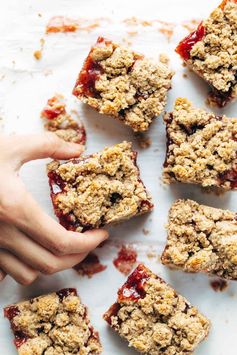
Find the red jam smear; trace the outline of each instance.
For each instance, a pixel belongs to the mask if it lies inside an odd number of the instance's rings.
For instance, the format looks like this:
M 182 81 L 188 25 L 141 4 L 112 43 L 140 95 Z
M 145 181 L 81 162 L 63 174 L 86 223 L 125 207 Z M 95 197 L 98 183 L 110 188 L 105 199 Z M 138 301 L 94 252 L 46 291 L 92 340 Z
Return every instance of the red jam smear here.
M 46 33 L 55 33 L 60 32 L 64 33 L 69 32 L 75 32 L 78 30 L 79 26 L 79 25 L 78 21 L 64 16 L 55 16 L 50 19 L 48 24 L 46 28 Z
M 91 56 L 91 54 L 93 50 L 93 47 L 85 61 L 82 69 L 79 75 L 79 77 L 74 88 L 73 93 L 76 96 L 81 95 L 91 97 L 98 97 L 98 93 L 96 89 L 95 88 L 95 83 L 96 81 L 103 72 L 103 70 L 99 62 L 93 60 Z M 95 47 L 98 46 L 106 46 L 111 44 L 112 42 L 100 36 L 97 40 Z M 80 87 L 80 91 L 79 93 L 77 89 L 78 85 Z
M 66 289 L 62 289 L 55 293 L 58 295 L 58 296 L 61 302 L 64 298 L 65 298 L 71 295 L 76 296 L 77 296 L 77 290 L 74 288 L 64 288 Z
M 139 300 L 140 298 L 144 298 L 146 294 L 146 292 L 144 289 L 144 285 L 151 275 L 149 271 L 144 265 L 140 264 L 128 278 L 125 284 L 119 289 L 118 294 L 118 301 L 130 300 L 135 301 Z
M 73 267 L 73 269 L 77 271 L 81 276 L 88 276 L 89 278 L 93 276 L 93 275 L 101 272 L 105 270 L 107 267 L 106 265 L 102 265 L 97 255 L 93 253 L 89 253 L 85 259 L 80 263 Z
M 118 254 L 117 258 L 113 260 L 113 263 L 116 268 L 122 273 L 126 275 L 130 273 L 134 266 L 137 260 L 137 253 L 132 247 L 126 246 L 123 245 L 119 251 Z
M 49 173 L 48 171 L 49 185 L 50 183 L 51 192 L 52 194 L 56 194 L 62 192 L 64 189 L 66 185 L 65 181 L 61 178 L 59 174 L 58 174 L 54 171 L 50 171 Z
M 205 34 L 205 29 L 202 23 L 201 22 L 197 29 L 191 33 L 186 37 L 182 40 L 176 48 L 176 52 L 185 60 L 188 60 L 190 57 L 190 53 L 193 47 L 197 42 L 201 41 Z
M 53 97 L 47 101 L 47 105 L 46 106 L 41 113 L 42 117 L 52 120 L 56 118 L 60 115 L 64 113 L 66 113 L 65 108 L 65 104 L 61 102 L 55 97 Z
M 18 331 L 16 333 L 15 331 L 15 336 L 14 343 L 17 348 L 19 348 L 29 339 L 27 335 L 24 334 L 24 332 Z
M 218 279 L 211 281 L 210 284 L 214 291 L 217 292 L 223 292 L 228 286 L 228 284 L 226 280 L 221 279 Z
M 103 316 L 103 319 L 104 317 L 105 321 L 107 321 L 110 326 L 112 322 L 111 317 L 112 319 L 112 317 L 117 315 L 119 310 L 120 310 L 121 307 L 119 303 L 114 303 Z M 120 317 L 119 319 L 118 317 L 118 322 L 122 323 L 121 322 Z
M 13 318 L 19 314 L 20 314 L 20 311 L 18 307 L 16 306 L 11 306 L 4 309 L 4 317 L 8 318 L 10 321 L 14 319 Z

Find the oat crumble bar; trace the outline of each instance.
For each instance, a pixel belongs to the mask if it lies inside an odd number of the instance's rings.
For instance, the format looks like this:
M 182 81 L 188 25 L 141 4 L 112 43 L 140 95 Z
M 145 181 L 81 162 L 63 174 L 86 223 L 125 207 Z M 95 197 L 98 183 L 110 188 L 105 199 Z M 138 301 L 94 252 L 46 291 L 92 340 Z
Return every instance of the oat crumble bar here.
M 104 314 L 104 318 L 115 331 L 129 342 L 129 346 L 133 347 L 140 353 L 148 355 L 175 355 L 192 354 L 199 343 L 207 337 L 210 326 L 209 320 L 205 317 L 182 296 L 176 293 L 175 290 L 159 277 L 154 274 L 141 263 L 128 278 L 127 282 L 119 289 L 118 294 L 117 302 L 111 306 L 109 310 Z
M 88 318 L 86 307 L 81 302 L 75 289 L 64 289 L 54 293 L 34 298 L 30 300 L 11 305 L 4 309 L 4 316 L 9 319 L 15 338 L 15 343 L 19 355 L 59 355 L 63 354 L 67 355 L 71 354 L 90 355 L 99 355 L 102 351 L 98 333 L 95 332 Z
M 204 272 L 227 279 L 237 280 L 237 224 L 236 213 L 227 210 L 223 210 L 199 204 L 191 200 L 177 200 L 172 206 L 169 213 L 168 232 L 167 244 L 161 258 L 163 264 L 189 272 Z
M 237 161 L 236 157 L 237 145 L 237 118 L 228 118 L 225 116 L 217 116 L 213 113 L 207 112 L 201 109 L 196 108 L 186 99 L 180 98 L 176 100 L 173 112 L 166 114 L 164 118 L 166 123 L 167 137 L 167 150 L 166 159 L 164 165 L 164 182 L 168 184 L 175 181 L 198 184 L 204 187 L 220 188 L 222 190 L 229 190 L 237 188 Z
M 155 63 L 141 55 L 136 53 L 129 49 L 114 43 L 112 41 L 99 37 L 96 43 L 91 49 L 88 56 L 85 61 L 74 88 L 73 94 L 83 102 L 88 104 L 103 114 L 114 116 L 130 127 L 135 131 L 146 131 L 154 118 L 163 112 L 167 98 L 167 93 L 171 86 L 172 73 L 164 63 Z
M 237 0 L 224 0 L 218 8 L 213 11 L 208 19 L 204 21 L 198 26 L 197 30 L 193 32 L 180 42 L 176 50 L 189 67 L 206 81 L 208 82 L 212 90 L 208 99 L 209 103 L 221 107 L 225 106 L 229 101 L 237 98 L 237 9 Z
M 136 152 L 132 151 L 131 147 L 131 143 L 124 142 L 114 146 L 105 148 L 103 151 L 75 160 L 70 160 L 61 164 L 55 161 L 48 165 L 48 173 L 51 190 L 51 195 L 55 211 L 62 225 L 69 230 L 80 231 L 96 228 L 109 224 L 118 222 L 149 211 L 154 207 L 141 179 L 139 170 L 136 164 Z
M 66 141 L 85 145 L 86 139 L 86 132 L 84 127 L 81 121 L 77 121 L 73 119 L 72 115 L 68 113 L 66 105 L 63 99 L 63 96 L 59 95 L 55 95 L 47 101 L 47 105 L 44 108 L 41 113 L 41 117 L 45 122 L 45 128 L 49 131 L 56 133 L 59 137 Z

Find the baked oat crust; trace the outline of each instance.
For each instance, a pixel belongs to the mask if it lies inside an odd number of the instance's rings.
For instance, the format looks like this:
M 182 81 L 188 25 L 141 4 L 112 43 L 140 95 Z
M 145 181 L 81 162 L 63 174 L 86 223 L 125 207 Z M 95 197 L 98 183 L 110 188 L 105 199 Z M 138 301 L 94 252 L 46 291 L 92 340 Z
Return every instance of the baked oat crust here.
M 68 355 L 72 354 L 85 355 L 99 355 L 102 351 L 98 333 L 95 332 L 89 320 L 86 307 L 82 304 L 75 289 L 63 289 L 58 292 L 47 295 L 41 296 L 9 306 L 4 309 L 4 314 L 9 320 L 15 336 L 15 343 L 19 355 Z
M 187 183 L 198 184 L 204 187 L 217 187 L 226 190 L 236 189 L 237 185 L 237 161 L 236 157 L 237 145 L 237 118 L 228 118 L 225 116 L 217 116 L 213 113 L 193 107 L 191 103 L 186 99 L 180 98 L 176 100 L 173 112 L 165 115 L 164 120 L 166 124 L 167 132 L 167 151 L 163 175 L 165 183 L 170 183 L 176 181 Z
M 169 212 L 168 233 L 167 244 L 161 258 L 162 263 L 171 267 L 181 269 L 187 272 L 203 272 L 226 279 L 237 280 L 237 224 L 236 213 L 227 210 L 223 210 L 201 205 L 194 201 L 188 200 L 179 200 L 174 203 Z
M 176 291 L 148 269 L 144 265 L 140 264 L 129 277 L 126 283 L 119 289 L 117 302 L 104 314 L 104 318 L 117 333 L 129 342 L 129 346 L 133 347 L 140 353 L 148 355 L 177 355 L 192 354 L 195 349 L 200 342 L 207 337 L 211 323 L 194 307 L 182 296 L 176 293 Z
M 59 218 L 62 225 L 71 230 L 82 231 L 100 227 L 108 224 L 121 222 L 121 221 L 143 213 L 149 212 L 153 207 L 151 198 L 148 194 L 140 177 L 139 169 L 136 164 L 136 154 L 131 148 L 131 143 L 123 142 L 112 147 L 106 148 L 102 151 L 91 156 L 68 161 L 64 163 L 54 162 L 49 165 L 49 170 L 48 175 L 51 188 L 51 195 L 56 214 Z
M 217 105 L 221 107 L 225 105 L 231 100 L 237 98 L 237 10 L 237 0 L 224 0 L 220 6 L 212 12 L 208 19 L 202 22 L 199 26 L 197 30 L 180 42 L 176 50 L 181 56 L 189 67 L 211 85 L 212 91 L 209 97 L 209 103 L 213 105 Z
M 113 116 L 119 119 L 125 124 L 129 126 L 135 131 L 146 131 L 154 118 L 163 112 L 167 98 L 167 93 L 171 86 L 172 73 L 164 63 L 155 63 L 134 52 L 129 49 L 112 42 L 101 37 L 99 37 L 96 44 L 92 47 L 76 82 L 73 93 L 77 97 L 82 101 L 90 105 L 101 113 Z

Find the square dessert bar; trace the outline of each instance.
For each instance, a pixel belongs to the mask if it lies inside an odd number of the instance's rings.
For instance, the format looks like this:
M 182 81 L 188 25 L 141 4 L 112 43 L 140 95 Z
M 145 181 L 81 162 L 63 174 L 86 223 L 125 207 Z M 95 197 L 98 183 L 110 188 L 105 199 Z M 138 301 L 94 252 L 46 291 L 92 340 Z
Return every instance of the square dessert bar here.
M 164 354 L 169 355 L 175 355 L 192 354 L 199 343 L 207 337 L 210 326 L 210 321 L 206 318 L 181 295 L 177 294 L 175 290 L 159 277 L 154 274 L 141 263 L 128 278 L 127 282 L 119 289 L 118 294 L 117 302 L 111 306 L 109 310 L 104 314 L 104 318 L 115 331 L 129 342 L 129 346 L 133 347 L 139 352 L 143 354 L 152 355 Z
M 63 99 L 63 96 L 59 95 L 55 95 L 47 101 L 47 104 L 44 108 L 41 113 L 41 117 L 45 122 L 45 128 L 49 131 L 53 132 L 63 139 L 63 140 L 84 145 L 86 141 L 86 132 L 84 127 L 81 121 L 77 120 L 77 121 L 73 119 L 72 115 L 68 111 L 66 105 Z
M 227 279 L 237 280 L 237 224 L 236 213 L 228 211 L 201 205 L 194 201 L 188 200 L 178 200 L 172 206 L 169 213 L 167 245 L 162 255 L 162 263 L 171 267 L 181 269 L 187 272 L 204 272 Z
M 96 355 L 101 354 L 102 350 L 98 333 L 95 332 L 87 316 L 87 310 L 80 300 L 75 289 L 63 289 L 58 292 L 47 295 L 37 297 L 30 300 L 11 305 L 4 309 L 4 314 L 9 320 L 15 336 L 15 343 L 19 355 L 48 355 L 71 354 Z
M 226 105 L 231 100 L 237 97 L 237 21 L 237 0 L 224 0 L 218 8 L 213 11 L 208 19 L 204 21 L 198 26 L 197 30 L 193 32 L 180 42 L 176 49 L 179 54 L 187 65 L 195 72 L 210 84 L 212 90 L 208 100 L 210 104 L 222 107 Z
M 132 51 L 109 40 L 99 37 L 96 43 L 91 49 L 77 80 L 73 92 L 74 95 L 97 110 L 101 113 L 113 116 L 119 119 L 135 131 L 146 131 L 154 118 L 163 112 L 167 98 L 167 93 L 171 86 L 172 73 L 164 63 L 155 63 Z
M 164 118 L 166 123 L 167 135 L 167 150 L 166 159 L 164 165 L 164 182 L 169 184 L 174 181 L 179 181 L 185 183 L 189 183 L 198 184 L 204 187 L 220 188 L 223 190 L 237 189 L 237 161 L 236 157 L 237 147 L 237 118 L 228 118 L 225 116 L 217 116 L 213 113 L 207 112 L 201 109 L 196 108 L 186 99 L 180 99 L 176 100 L 173 112 L 166 114 Z
M 51 196 L 56 214 L 60 222 L 66 229 L 81 232 L 89 229 L 98 228 L 111 223 L 116 223 L 134 216 L 140 214 L 150 211 L 154 207 L 141 179 L 139 170 L 136 164 L 136 152 L 132 151 L 131 147 L 131 143 L 123 142 L 87 157 L 83 157 L 75 160 L 70 160 L 61 164 L 56 161 L 49 164 L 48 169 L 48 174 L 51 191 Z

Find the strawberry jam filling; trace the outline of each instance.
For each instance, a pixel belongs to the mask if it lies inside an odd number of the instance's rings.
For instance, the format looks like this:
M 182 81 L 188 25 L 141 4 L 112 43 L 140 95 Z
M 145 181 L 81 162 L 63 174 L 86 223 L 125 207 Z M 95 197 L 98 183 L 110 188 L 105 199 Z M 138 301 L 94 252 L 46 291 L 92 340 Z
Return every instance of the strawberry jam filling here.
M 223 182 L 229 181 L 231 189 L 237 189 L 237 166 L 232 169 L 220 175 L 219 178 L 220 184 L 225 183 Z
M 48 171 L 49 182 L 52 194 L 56 194 L 62 192 L 64 189 L 66 185 L 66 184 L 62 178 L 55 172 L 54 171 L 50 171 L 49 173 Z
M 12 321 L 14 317 L 18 315 L 20 312 L 19 308 L 16 306 L 11 306 L 4 309 L 4 316 L 10 320 L 11 321 Z
M 64 113 L 66 113 L 65 110 L 65 104 L 62 103 L 58 101 L 58 100 L 55 96 L 47 101 L 47 105 L 46 106 L 43 110 L 41 114 L 42 114 L 42 117 L 52 120 L 56 118 L 60 115 Z
M 127 301 L 131 300 L 132 301 L 136 301 L 140 299 L 145 297 L 146 293 L 144 289 L 144 285 L 146 282 L 150 277 L 144 265 L 140 264 L 128 278 L 125 284 L 119 289 L 118 294 L 118 298 L 119 302 L 128 300 Z
M 16 333 L 15 331 L 15 336 L 14 343 L 17 348 L 19 348 L 28 340 L 28 336 L 25 334 L 23 333 L 25 332 L 18 331 Z
M 193 47 L 197 42 L 201 41 L 205 34 L 205 29 L 201 22 L 197 29 L 197 30 L 191 33 L 180 42 L 176 49 L 176 51 L 184 60 L 188 60 L 190 57 L 190 53 Z
M 81 262 L 73 267 L 73 269 L 77 271 L 79 275 L 84 276 L 92 277 L 94 274 L 99 273 L 105 270 L 108 267 L 105 265 L 101 264 L 99 259 L 97 255 L 93 253 L 89 253 L 85 259 Z
M 98 97 L 98 93 L 95 87 L 95 83 L 96 81 L 103 72 L 103 70 L 99 62 L 94 60 L 92 57 L 93 47 L 84 63 L 83 67 L 79 75 L 79 77 L 74 88 L 73 93 L 76 96 L 81 95 L 91 97 Z M 98 46 L 107 46 L 111 44 L 111 41 L 107 40 L 103 37 L 99 37 L 97 40 L 95 47 Z M 79 93 L 77 89 L 78 85 L 80 87 L 80 91 Z
M 133 267 L 136 262 L 137 258 L 137 253 L 133 248 L 126 246 L 123 245 L 119 251 L 118 254 L 117 258 L 113 261 L 114 266 L 122 273 L 126 275 L 131 272 L 131 271 Z

